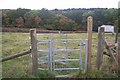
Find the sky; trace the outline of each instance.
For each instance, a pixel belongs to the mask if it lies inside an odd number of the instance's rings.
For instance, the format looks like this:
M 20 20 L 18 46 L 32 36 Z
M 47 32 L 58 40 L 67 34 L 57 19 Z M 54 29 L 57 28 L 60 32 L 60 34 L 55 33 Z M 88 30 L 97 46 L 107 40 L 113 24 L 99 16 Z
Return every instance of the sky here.
M 57 8 L 58 9 L 76 8 L 118 8 L 118 3 L 120 0 L 0 0 L 0 9 L 15 9 L 20 8 L 35 9 L 40 9 L 45 8 L 50 10 L 53 9 Z

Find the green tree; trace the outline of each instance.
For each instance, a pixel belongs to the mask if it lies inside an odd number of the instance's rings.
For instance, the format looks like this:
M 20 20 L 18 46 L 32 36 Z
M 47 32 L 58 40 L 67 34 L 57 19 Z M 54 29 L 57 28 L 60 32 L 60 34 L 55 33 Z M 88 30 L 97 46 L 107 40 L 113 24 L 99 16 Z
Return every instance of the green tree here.
M 75 26 L 76 28 L 77 26 L 77 24 L 75 23 L 76 22 L 71 19 L 61 14 L 57 16 L 59 16 L 59 30 L 76 30 Z
M 118 10 L 114 9 L 110 9 L 106 10 L 106 11 L 104 15 L 106 21 L 107 19 L 107 24 L 112 24 L 113 25 L 115 21 L 118 17 Z
M 58 17 L 55 13 L 44 8 L 39 11 L 39 15 L 41 18 L 41 24 L 40 24 L 43 29 L 57 29 L 58 25 Z
M 24 21 L 24 18 L 23 17 L 26 12 L 31 11 L 28 9 L 22 9 L 20 8 L 16 10 L 11 9 L 10 11 L 10 9 L 6 9 L 2 10 L 3 17 L 2 15 L 3 23 L 3 25 L 6 26 L 14 26 L 12 27 L 16 26 L 16 19 L 19 19 L 17 18 L 22 17 Z
M 41 20 L 39 15 L 38 17 L 39 13 L 40 12 L 36 10 L 32 10 L 28 12 L 24 15 L 25 22 L 25 26 L 28 27 L 33 28 L 34 27 L 38 27 Z

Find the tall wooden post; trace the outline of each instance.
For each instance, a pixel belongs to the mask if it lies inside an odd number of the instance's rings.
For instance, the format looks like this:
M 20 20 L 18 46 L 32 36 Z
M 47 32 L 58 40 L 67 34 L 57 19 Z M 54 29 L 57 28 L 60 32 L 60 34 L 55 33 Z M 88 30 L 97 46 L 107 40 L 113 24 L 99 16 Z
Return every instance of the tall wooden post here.
M 104 43 L 104 28 L 103 27 L 99 27 L 98 30 L 98 43 L 97 54 L 96 65 L 96 69 L 99 70 L 103 60 L 103 56 L 104 46 L 105 41 Z
M 117 40 L 118 38 L 117 44 L 118 42 L 118 78 L 120 78 L 120 19 L 118 17 L 118 25 L 117 23 L 118 27 L 118 37 Z M 119 8 L 118 9 L 118 13 L 120 13 L 120 8 L 119 10 L 120 6 L 120 1 L 118 2 Z
M 88 39 L 88 64 L 87 69 L 90 69 L 91 67 L 91 59 L 92 49 L 91 51 L 92 47 L 92 32 L 93 20 L 92 16 L 89 16 L 87 19 L 87 26 L 88 30 L 87 28 L 88 32 L 87 31 Z
M 118 39 L 118 77 L 120 77 L 120 36 Z
M 36 33 L 36 29 L 32 29 L 30 30 L 31 42 L 31 48 L 32 62 L 32 74 L 36 73 L 38 68 L 38 64 L 37 55 L 37 44 Z
M 115 39 L 115 43 L 117 43 L 118 33 L 118 20 L 116 20 L 115 23 L 115 28 L 116 34 Z

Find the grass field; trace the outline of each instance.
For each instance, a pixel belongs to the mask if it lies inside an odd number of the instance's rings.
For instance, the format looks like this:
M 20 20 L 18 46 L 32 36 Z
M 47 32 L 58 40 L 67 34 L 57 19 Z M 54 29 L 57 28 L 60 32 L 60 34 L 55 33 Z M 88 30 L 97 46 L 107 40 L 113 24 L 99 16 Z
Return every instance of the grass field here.
M 30 72 L 31 68 L 30 64 L 31 60 L 30 55 L 26 55 L 24 56 L 7 61 L 2 63 L 2 77 L 5 78 L 19 78 L 23 77 L 21 78 L 28 77 L 49 77 L 49 75 L 47 71 L 46 72 L 42 71 L 36 76 L 30 76 Z M 29 33 L 23 33 L 3 32 L 2 35 L 2 58 L 3 58 L 10 55 L 26 50 L 28 50 L 30 47 Z M 104 65 L 102 65 L 106 67 L 105 69 L 104 67 L 102 71 L 95 71 L 95 65 L 97 49 L 97 33 L 93 33 L 92 42 L 93 42 L 92 47 L 92 68 L 91 72 L 87 73 L 88 74 L 80 73 L 78 72 L 80 71 L 75 72 L 71 72 L 74 76 L 79 77 L 117 77 L 117 75 L 109 73 L 109 71 L 107 69 L 107 65 L 109 66 L 109 62 L 108 65 L 107 62 L 104 62 Z M 86 39 L 87 36 L 86 33 L 73 33 L 69 35 L 68 38 L 74 39 L 78 38 L 76 39 Z M 65 38 L 65 36 L 57 35 L 58 34 L 53 34 L 53 39 L 58 39 Z M 43 34 L 45 35 L 37 38 L 40 39 L 48 39 L 49 37 L 49 35 L 47 34 Z M 108 38 L 108 40 L 113 41 L 114 41 L 114 36 L 110 34 L 107 34 Z M 74 47 L 77 45 L 73 45 L 71 42 L 70 46 Z M 77 54 L 75 55 L 71 56 L 73 57 L 77 57 L 79 55 Z M 39 48 L 46 48 L 45 45 L 41 45 L 43 46 Z M 67 70 L 66 72 L 62 72 L 62 73 L 67 74 Z M 73 65 L 74 64 L 69 64 L 69 66 Z M 107 59 L 106 55 L 105 58 L 106 59 Z M 61 47 L 63 46 L 58 46 Z M 84 52 L 83 53 L 84 55 Z

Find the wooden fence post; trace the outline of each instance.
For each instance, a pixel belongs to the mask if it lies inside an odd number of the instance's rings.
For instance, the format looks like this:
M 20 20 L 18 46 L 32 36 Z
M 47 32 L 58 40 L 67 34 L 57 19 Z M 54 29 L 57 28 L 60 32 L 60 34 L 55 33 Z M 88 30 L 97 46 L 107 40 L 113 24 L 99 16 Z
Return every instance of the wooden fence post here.
M 99 27 L 98 30 L 98 46 L 97 51 L 97 55 L 96 59 L 97 57 L 96 62 L 96 69 L 99 70 L 103 60 L 103 56 L 104 46 L 105 41 L 104 43 L 104 28 L 103 27 Z
M 36 29 L 32 29 L 30 30 L 31 42 L 31 48 L 32 62 L 32 74 L 36 73 L 38 68 L 38 64 L 37 55 L 37 44 L 36 33 Z
M 115 28 L 116 34 L 115 39 L 115 43 L 117 43 L 118 38 L 117 40 L 118 36 L 118 20 L 116 20 L 115 23 Z
M 118 37 L 118 77 L 120 77 L 120 37 Z
M 88 33 L 87 31 L 88 39 L 88 60 L 87 58 L 88 62 L 87 69 L 90 69 L 91 67 L 91 59 L 92 49 L 91 51 L 92 47 L 92 30 L 93 20 L 92 16 L 89 16 L 87 19 L 87 26 L 88 30 L 87 28 Z

